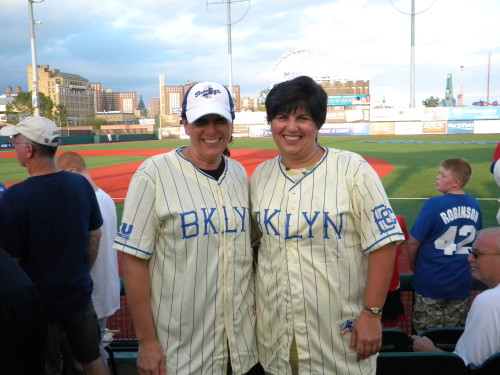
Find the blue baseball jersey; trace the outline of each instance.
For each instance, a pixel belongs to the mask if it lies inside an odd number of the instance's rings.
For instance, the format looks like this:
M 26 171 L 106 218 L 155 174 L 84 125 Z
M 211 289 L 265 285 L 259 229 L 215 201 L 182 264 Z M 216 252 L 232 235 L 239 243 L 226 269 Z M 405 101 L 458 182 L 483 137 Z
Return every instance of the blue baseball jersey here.
M 464 299 L 469 297 L 472 285 L 472 277 L 467 259 L 471 245 L 476 238 L 476 234 L 482 227 L 482 214 L 477 200 L 469 194 L 444 194 L 446 195 L 431 198 L 426 201 L 415 222 L 411 232 L 412 236 L 421 242 L 417 255 L 415 269 L 412 281 L 413 289 L 422 296 L 437 299 Z

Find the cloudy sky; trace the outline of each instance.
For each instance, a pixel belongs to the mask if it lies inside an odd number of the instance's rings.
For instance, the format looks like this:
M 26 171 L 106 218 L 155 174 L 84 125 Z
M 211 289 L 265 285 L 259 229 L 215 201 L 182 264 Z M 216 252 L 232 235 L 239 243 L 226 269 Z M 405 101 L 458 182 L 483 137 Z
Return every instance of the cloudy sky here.
M 213 80 L 228 84 L 228 34 L 226 0 L 46 0 L 33 5 L 35 19 L 42 22 L 35 27 L 38 64 L 46 64 L 63 72 L 78 74 L 113 91 L 134 91 L 141 95 L 148 106 L 150 98 L 159 96 L 159 74 L 165 75 L 165 84 L 181 85 L 189 81 Z M 242 95 L 255 97 L 285 72 L 302 66 L 305 72 L 313 66 L 323 74 L 341 78 L 370 79 L 372 100 L 375 104 L 384 100 L 396 106 L 408 106 L 410 102 L 411 0 L 231 0 L 231 25 L 233 84 L 241 86 Z M 429 96 L 444 98 L 447 74 L 452 74 L 455 98 L 463 85 L 464 104 L 486 99 L 489 85 L 490 101 L 500 100 L 500 0 L 415 0 L 415 27 L 416 105 Z M 28 90 L 26 68 L 31 62 L 28 0 L 4 0 L 0 8 L 0 93 L 4 93 L 6 86 L 21 86 L 24 92 Z M 488 80 L 488 60 L 492 61 Z

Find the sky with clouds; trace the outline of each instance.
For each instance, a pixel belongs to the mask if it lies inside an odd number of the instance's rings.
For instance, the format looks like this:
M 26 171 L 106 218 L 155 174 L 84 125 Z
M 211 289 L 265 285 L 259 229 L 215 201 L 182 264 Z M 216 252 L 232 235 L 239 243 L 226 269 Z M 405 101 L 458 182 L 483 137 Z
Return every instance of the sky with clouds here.
M 159 74 L 164 75 L 166 85 L 182 85 L 189 81 L 213 80 L 229 84 L 227 0 L 46 0 L 33 4 L 34 18 L 42 23 L 35 26 L 37 62 L 67 73 L 78 74 L 92 82 L 101 82 L 105 88 L 115 91 L 134 91 L 141 95 L 148 107 L 150 98 L 159 96 Z M 284 72 L 296 69 L 312 70 L 337 78 L 370 79 L 371 102 L 378 103 L 384 99 L 391 104 L 404 107 L 410 104 L 411 0 L 231 0 L 231 28 L 233 84 L 239 85 L 243 96 L 258 97 L 259 92 L 281 77 Z M 500 0 L 415 0 L 415 98 L 417 108 L 423 99 L 434 96 L 444 99 L 447 75 L 452 73 L 455 98 L 463 86 L 464 104 L 469 105 L 478 100 L 486 100 L 489 86 L 490 101 L 500 100 Z M 2 1 L 0 9 L 0 93 L 4 93 L 6 86 L 21 86 L 24 92 L 28 90 L 26 66 L 31 64 L 31 53 L 28 0 Z

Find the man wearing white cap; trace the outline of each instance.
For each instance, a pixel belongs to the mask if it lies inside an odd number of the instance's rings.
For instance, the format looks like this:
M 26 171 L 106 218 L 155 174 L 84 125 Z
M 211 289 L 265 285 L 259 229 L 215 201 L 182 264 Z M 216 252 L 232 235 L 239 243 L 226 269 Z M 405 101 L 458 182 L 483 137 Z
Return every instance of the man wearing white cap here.
M 62 335 L 66 335 L 74 355 L 83 365 L 87 374 L 110 374 L 99 353 L 99 330 L 91 301 L 92 283 L 89 270 L 96 258 L 101 232 L 102 219 L 96 197 L 91 185 L 83 176 L 57 169 L 54 157 L 61 139 L 55 122 L 43 117 L 27 117 L 15 126 L 2 128 L 0 134 L 11 137 L 10 142 L 16 152 L 19 163 L 28 170 L 30 177 L 24 181 L 10 187 L 4 194 L 0 208 L 0 245 L 20 264 L 36 285 L 41 295 L 48 323 L 47 330 L 45 374 L 59 374 L 58 353 Z
M 224 155 L 231 137 L 234 114 L 233 101 L 227 89 L 218 83 L 202 82 L 191 87 L 184 97 L 182 108 L 182 124 L 191 141 L 189 145 L 148 159 L 138 169 L 131 181 L 125 203 L 121 226 L 114 247 L 124 253 L 126 295 L 139 344 L 137 365 L 140 374 L 226 374 L 230 363 L 233 374 L 256 373 L 255 315 L 253 255 L 249 237 L 250 230 L 247 174 L 240 164 Z

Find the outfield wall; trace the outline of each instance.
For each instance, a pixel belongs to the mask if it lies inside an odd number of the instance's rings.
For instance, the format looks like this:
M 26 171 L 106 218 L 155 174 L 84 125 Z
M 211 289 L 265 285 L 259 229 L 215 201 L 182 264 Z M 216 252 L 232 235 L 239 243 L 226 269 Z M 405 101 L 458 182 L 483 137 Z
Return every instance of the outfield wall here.
M 107 136 L 103 135 L 99 136 L 78 136 L 62 137 L 61 145 L 90 144 L 95 143 L 103 143 L 126 142 L 154 140 L 158 137 L 154 134 L 113 134 L 110 141 Z
M 400 109 L 390 108 L 342 110 L 327 113 L 327 120 L 320 130 L 320 136 L 331 136 L 412 135 L 451 134 L 500 134 L 500 107 L 458 107 L 408 108 Z M 236 112 L 233 137 L 271 137 L 270 127 L 267 123 L 265 112 Z M 162 138 L 175 138 L 188 139 L 183 128 L 176 125 L 162 127 Z
M 320 130 L 319 136 L 373 136 L 384 135 L 388 136 L 401 135 L 427 135 L 450 134 L 500 134 L 500 120 L 476 120 L 474 121 L 426 121 L 422 122 L 412 121 L 396 121 L 356 123 L 325 123 Z M 234 124 L 233 137 L 248 137 L 252 138 L 267 137 L 271 137 L 270 125 L 266 124 L 242 125 Z M 171 126 L 162 128 L 162 138 L 169 139 L 188 139 L 183 127 Z
M 456 107 L 410 108 L 399 109 L 391 108 L 356 109 L 350 110 L 337 110 L 327 113 L 327 120 L 320 130 L 320 136 L 370 136 L 385 135 L 389 136 L 406 135 L 470 134 L 500 134 L 500 107 L 489 106 L 487 107 Z M 112 137 L 111 142 L 123 142 L 153 140 L 158 139 L 158 126 L 151 124 L 140 124 L 138 125 L 117 125 L 103 126 L 98 131 L 88 127 L 81 127 L 61 128 L 62 144 L 68 145 L 76 144 L 109 143 L 108 135 Z M 267 123 L 265 112 L 236 112 L 233 134 L 234 137 L 271 137 L 270 127 Z M 161 139 L 189 139 L 182 127 L 176 124 L 172 126 L 164 124 L 161 128 Z M 7 137 L 0 137 L 0 149 L 10 148 Z
M 61 145 L 93 144 L 102 143 L 110 143 L 125 142 L 142 141 L 157 140 L 158 136 L 156 132 L 155 133 L 141 134 L 110 134 L 111 140 L 108 137 L 108 135 L 88 135 L 66 136 L 65 135 L 66 132 L 62 132 Z M 12 148 L 8 141 L 8 137 L 0 137 L 0 149 L 10 149 Z M 75 130 L 73 133 L 77 133 Z

